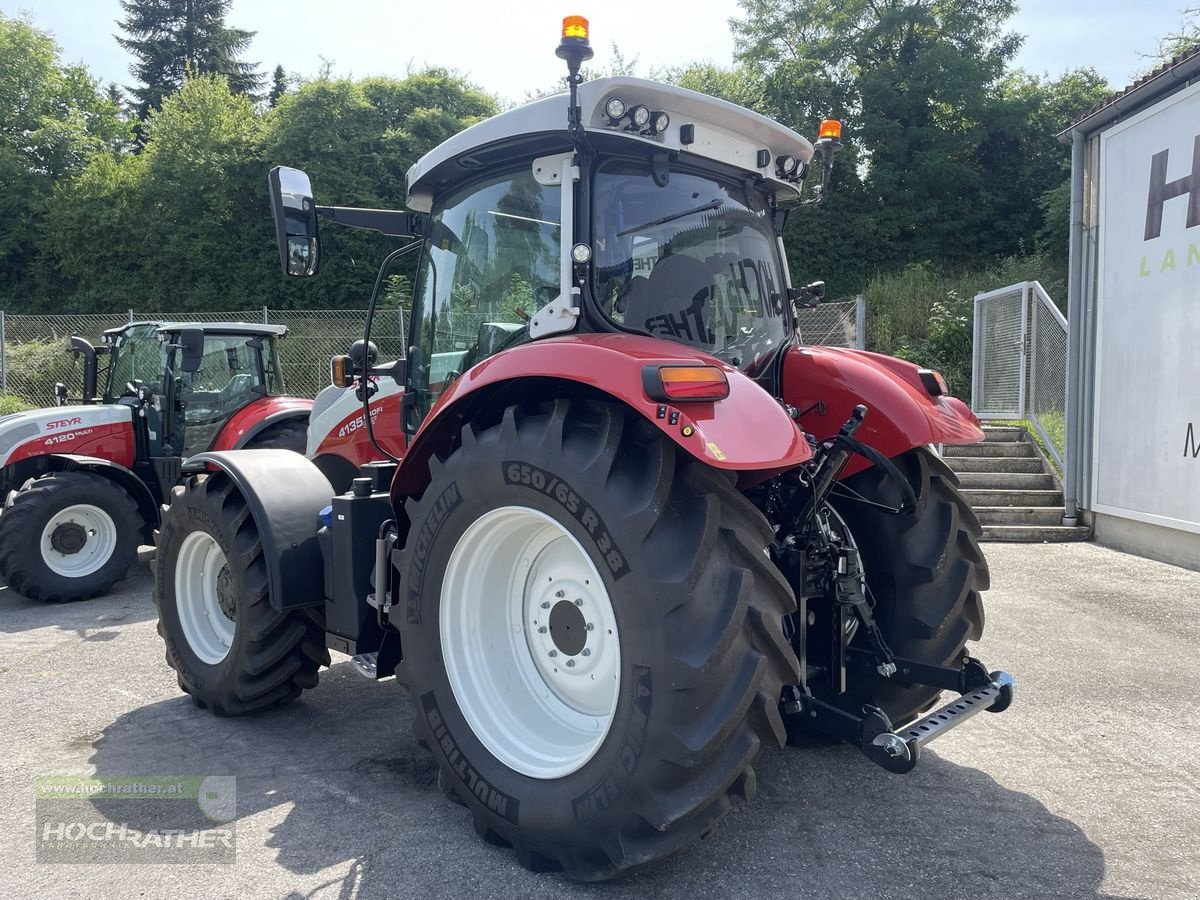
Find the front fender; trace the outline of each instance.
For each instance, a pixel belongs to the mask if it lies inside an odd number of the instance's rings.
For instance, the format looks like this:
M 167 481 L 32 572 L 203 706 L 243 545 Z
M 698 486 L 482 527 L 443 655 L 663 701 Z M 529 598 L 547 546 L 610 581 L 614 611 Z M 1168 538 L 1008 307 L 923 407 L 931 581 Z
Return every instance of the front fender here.
M 185 464 L 185 472 L 199 473 L 220 470 L 229 476 L 240 492 L 259 532 L 271 603 L 279 610 L 321 605 L 324 601 L 324 565 L 317 538 L 319 512 L 332 498 L 333 490 L 327 478 L 306 458 L 292 451 L 275 449 L 250 449 L 220 452 L 205 452 L 190 457 Z
M 813 346 L 788 349 L 783 368 L 783 400 L 802 411 L 801 426 L 821 440 L 834 434 L 848 418 L 856 404 L 867 405 L 869 412 L 856 437 L 890 458 L 925 444 L 966 444 L 982 442 L 984 435 L 976 416 L 957 397 L 932 397 L 921 382 L 916 364 L 874 353 L 842 348 Z M 871 463 L 853 456 L 842 477 L 867 469 Z
M 447 389 L 424 420 L 400 468 L 393 489 L 393 496 L 418 492 L 426 480 L 426 463 L 435 448 L 443 447 L 449 431 L 458 428 L 475 400 L 487 390 L 522 381 L 555 382 L 581 385 L 607 395 L 643 416 L 689 455 L 714 468 L 738 472 L 773 472 L 792 468 L 811 459 L 811 448 L 799 429 L 777 401 L 748 377 L 716 358 L 680 344 L 642 336 L 608 333 L 567 335 L 522 345 L 493 356 L 468 370 Z M 720 401 L 660 404 L 646 396 L 642 380 L 643 368 L 656 364 L 700 364 L 718 366 L 727 374 L 730 396 Z M 536 399 L 523 393 L 522 399 Z

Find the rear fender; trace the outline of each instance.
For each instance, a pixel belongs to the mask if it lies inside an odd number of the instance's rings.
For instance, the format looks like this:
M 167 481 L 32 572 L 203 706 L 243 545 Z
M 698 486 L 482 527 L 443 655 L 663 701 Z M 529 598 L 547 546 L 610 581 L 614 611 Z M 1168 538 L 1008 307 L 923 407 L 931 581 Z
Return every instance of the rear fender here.
M 870 411 L 855 437 L 890 458 L 926 444 L 970 444 L 982 441 L 984 436 L 977 417 L 962 401 L 949 396 L 931 397 L 918 375 L 918 365 L 870 352 L 830 347 L 795 347 L 788 349 L 783 368 L 783 399 L 801 411 L 801 427 L 821 440 L 835 434 L 858 403 L 866 405 Z M 855 455 L 845 469 L 843 478 L 868 468 L 871 463 Z
M 244 498 L 260 534 L 271 603 L 278 610 L 324 604 L 324 565 L 317 538 L 319 511 L 330 503 L 333 493 L 330 483 L 317 467 L 304 457 L 291 451 L 275 449 L 251 449 L 197 454 L 188 459 L 184 470 L 191 473 L 221 471 L 230 477 Z
M 479 363 L 454 381 L 427 415 L 399 469 L 392 487 L 393 501 L 420 492 L 428 481 L 428 460 L 433 453 L 445 454 L 454 446 L 463 423 L 490 406 L 497 421 L 503 405 L 582 394 L 612 399 L 640 414 L 689 455 L 711 467 L 736 473 L 741 481 L 749 483 L 809 461 L 812 451 L 800 430 L 775 399 L 744 374 L 713 357 L 683 345 L 642 336 L 618 334 L 579 334 L 547 339 L 515 347 Z M 661 364 L 700 364 L 720 367 L 727 375 L 730 395 L 721 401 L 661 404 L 647 397 L 643 384 L 643 368 Z
M 312 406 L 312 401 L 304 398 L 275 396 L 258 398 L 233 414 L 218 434 L 212 445 L 211 451 L 223 451 L 243 448 L 252 438 L 270 426 L 286 421 L 307 422 Z

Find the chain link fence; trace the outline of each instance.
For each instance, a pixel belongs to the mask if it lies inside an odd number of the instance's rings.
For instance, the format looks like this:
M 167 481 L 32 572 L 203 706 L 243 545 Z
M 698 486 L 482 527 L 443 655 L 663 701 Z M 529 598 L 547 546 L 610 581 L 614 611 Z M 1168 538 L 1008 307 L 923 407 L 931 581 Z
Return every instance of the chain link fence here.
M 82 367 L 66 352 L 67 340 L 76 334 L 98 344 L 104 331 L 137 321 L 208 322 L 247 322 L 285 325 L 290 330 L 280 345 L 281 369 L 287 393 L 311 398 L 328 383 L 328 361 L 331 356 L 347 352 L 351 344 L 362 337 L 366 311 L 361 309 L 333 310 L 285 310 L 261 308 L 228 312 L 174 313 L 127 311 L 122 313 L 59 315 L 11 315 L 0 312 L 0 391 L 39 407 L 54 403 L 54 383 L 63 382 L 73 396 L 79 394 Z M 401 310 L 378 310 L 372 327 L 372 341 L 378 346 L 381 360 L 396 359 L 403 355 L 407 322 L 401 323 Z
M 824 303 L 812 308 L 797 310 L 797 325 L 801 339 L 805 344 L 856 348 L 863 349 L 865 337 L 865 304 L 862 295 L 854 299 Z
M 977 295 L 974 302 L 974 328 L 972 408 L 981 419 L 1027 419 L 1032 425 L 1061 469 L 1066 454 L 1065 423 L 1067 353 L 1067 321 L 1038 281 L 1027 281 Z
M 138 321 L 201 321 L 256 322 L 286 325 L 290 331 L 279 347 L 285 388 L 289 394 L 312 397 L 328 383 L 328 358 L 346 352 L 353 342 L 361 338 L 367 310 L 286 310 L 262 308 L 227 312 L 181 313 L 127 311 L 119 313 L 54 315 L 8 315 L 0 310 L 0 391 L 39 407 L 54 404 L 54 383 L 63 382 L 72 396 L 80 393 L 81 367 L 66 351 L 67 340 L 75 334 L 97 344 L 104 331 Z M 862 299 L 827 303 L 798 313 L 799 330 L 804 343 L 851 347 L 862 346 L 863 322 Z M 378 310 L 372 328 L 372 340 L 378 347 L 381 362 L 403 356 L 408 325 L 403 309 Z

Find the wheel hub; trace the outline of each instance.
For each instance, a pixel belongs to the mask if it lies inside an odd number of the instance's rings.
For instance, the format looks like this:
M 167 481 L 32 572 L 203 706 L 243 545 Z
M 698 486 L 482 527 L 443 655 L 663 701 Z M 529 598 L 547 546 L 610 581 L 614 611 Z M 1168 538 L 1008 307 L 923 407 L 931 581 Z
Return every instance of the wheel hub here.
M 77 523 L 73 522 L 68 522 L 57 525 L 51 534 L 50 541 L 52 549 L 65 555 L 75 554 L 81 551 L 87 542 L 89 536 L 87 530 Z
M 579 606 L 566 600 L 561 600 L 551 608 L 549 619 L 549 635 L 557 648 L 564 656 L 577 656 L 585 647 L 587 634 L 586 629 L 587 624 Z
M 228 564 L 224 564 L 217 576 L 216 587 L 219 608 L 230 621 L 236 621 L 236 588 Z
M 53 513 L 43 527 L 39 544 L 43 563 L 55 574 L 67 578 L 83 578 L 100 571 L 110 560 L 117 549 L 118 539 L 117 527 L 111 515 L 102 508 L 93 504 L 83 503 L 68 506 Z

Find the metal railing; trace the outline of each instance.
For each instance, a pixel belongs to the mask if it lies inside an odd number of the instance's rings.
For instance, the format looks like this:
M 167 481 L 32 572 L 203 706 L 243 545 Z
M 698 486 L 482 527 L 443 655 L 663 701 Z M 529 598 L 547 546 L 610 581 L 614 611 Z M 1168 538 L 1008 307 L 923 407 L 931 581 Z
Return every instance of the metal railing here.
M 283 324 L 290 328 L 280 350 L 286 392 L 311 397 L 328 384 L 328 358 L 346 352 L 353 341 L 361 338 L 366 312 L 361 309 L 329 310 L 285 310 L 264 308 L 226 312 L 176 313 L 128 311 L 98 314 L 8 315 L 0 310 L 0 391 L 39 407 L 54 403 L 54 383 L 63 381 L 74 395 L 79 391 L 80 367 L 65 350 L 67 338 L 77 334 L 97 343 L 105 330 L 141 320 L 162 321 L 241 321 Z M 832 302 L 798 312 L 798 327 L 805 343 L 852 347 L 863 345 L 863 313 L 861 299 Z M 394 308 L 376 312 L 371 339 L 378 346 L 381 360 L 397 359 L 405 353 L 404 336 L 408 331 L 407 311 Z
M 1067 321 L 1038 281 L 1027 281 L 977 295 L 974 299 L 974 328 L 972 394 L 972 409 L 982 419 L 1023 419 L 1029 421 L 1061 470 L 1067 453 L 1065 420 L 1066 398 Z

